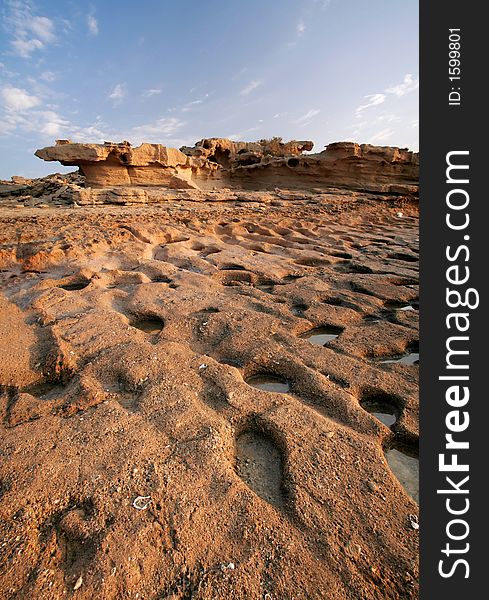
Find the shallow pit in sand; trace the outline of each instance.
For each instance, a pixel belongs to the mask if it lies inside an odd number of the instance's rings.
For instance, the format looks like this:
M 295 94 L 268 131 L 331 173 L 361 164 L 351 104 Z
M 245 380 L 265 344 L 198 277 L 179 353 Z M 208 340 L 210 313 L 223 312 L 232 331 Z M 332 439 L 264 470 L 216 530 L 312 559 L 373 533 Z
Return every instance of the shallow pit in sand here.
M 269 436 L 257 431 L 247 430 L 239 435 L 236 440 L 236 472 L 249 488 L 255 492 L 259 497 L 278 508 L 283 508 L 286 501 L 282 487 L 282 474 L 283 470 L 281 453 Z
M 89 284 L 91 282 L 87 281 L 75 281 L 77 282 L 72 282 L 61 285 L 59 287 L 67 291 L 77 291 L 85 289 Z
M 164 322 L 160 319 L 156 318 L 142 318 L 140 319 L 135 319 L 130 322 L 131 326 L 140 330 L 148 334 L 154 335 L 159 334 L 162 330 L 164 326 Z
M 246 383 L 254 388 L 269 392 L 286 393 L 290 392 L 290 384 L 284 380 L 276 376 L 268 374 L 258 374 L 246 379 Z

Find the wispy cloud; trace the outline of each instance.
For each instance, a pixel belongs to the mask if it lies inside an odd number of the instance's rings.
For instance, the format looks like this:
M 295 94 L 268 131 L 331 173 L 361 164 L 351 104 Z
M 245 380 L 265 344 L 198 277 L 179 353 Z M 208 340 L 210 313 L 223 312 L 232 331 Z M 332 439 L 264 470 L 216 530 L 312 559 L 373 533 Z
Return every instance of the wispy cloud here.
M 247 95 L 259 87 L 262 83 L 260 80 L 252 80 L 251 82 L 240 91 L 240 95 Z
M 187 112 L 191 110 L 192 108 L 201 104 L 210 96 L 207 92 L 202 98 L 191 101 L 185 104 L 182 109 L 182 112 Z
M 56 37 L 54 31 L 54 24 L 52 20 L 44 16 L 32 16 L 25 24 L 25 28 L 30 31 L 45 43 L 50 43 L 55 41 Z
M 361 116 L 363 112 L 371 107 L 380 105 L 385 102 L 390 94 L 399 98 L 418 89 L 419 85 L 418 79 L 414 78 L 412 74 L 406 74 L 402 82 L 401 83 L 387 88 L 380 93 L 373 94 L 365 96 L 368 102 L 357 107 L 355 111 L 355 114 L 357 118 Z
M 53 20 L 45 16 L 35 15 L 33 9 L 31 2 L 27 0 L 8 0 L 3 21 L 4 28 L 12 37 L 10 44 L 14 54 L 24 58 L 29 58 L 34 51 L 42 49 L 47 45 L 56 42 L 55 24 Z
M 368 139 L 368 143 L 374 144 L 385 143 L 395 134 L 395 131 L 389 128 L 385 128 L 372 135 Z
M 381 93 L 374 94 L 365 96 L 368 101 L 367 103 L 359 106 L 357 108 L 355 111 L 356 116 L 359 117 L 367 109 L 373 106 L 379 105 L 385 102 L 386 98 L 386 94 Z
M 386 89 L 386 93 L 393 94 L 397 96 L 397 97 L 401 97 L 409 93 L 418 89 L 419 85 L 418 79 L 414 78 L 412 74 L 406 74 L 402 83 L 399 84 Z
M 254 126 L 256 127 L 252 127 L 240 132 L 231 134 L 226 136 L 229 139 L 233 141 L 240 141 L 250 133 L 256 131 L 260 129 L 260 126 Z
M 301 36 L 305 31 L 306 27 L 304 21 L 300 20 L 302 21 L 299 21 L 296 27 L 296 30 L 299 36 Z
M 243 75 L 249 71 L 249 67 L 245 66 L 231 76 L 231 81 L 235 81 L 242 78 Z
M 162 93 L 162 90 L 157 88 L 152 88 L 143 91 L 142 94 L 143 97 L 148 98 L 153 96 L 158 95 Z
M 99 31 L 99 29 L 98 22 L 96 18 L 93 9 L 87 16 L 87 23 L 88 31 L 90 35 L 94 36 L 98 35 Z
M 134 127 L 129 130 L 128 135 L 131 139 L 136 141 L 159 142 L 164 141 L 165 137 L 171 136 L 185 125 L 185 122 L 177 118 L 173 117 L 160 118 L 152 122 L 137 126 Z
M 50 71 L 44 71 L 39 75 L 39 79 L 46 82 L 50 83 L 56 80 L 57 76 L 54 72 Z
M 296 124 L 303 125 L 307 124 L 312 121 L 312 119 L 320 113 L 320 109 L 311 109 L 308 111 L 303 115 L 298 118 L 293 122 Z
M 317 6 L 322 10 L 326 10 L 332 4 L 333 0 L 313 0 L 313 5 Z
M 123 83 L 117 83 L 114 87 L 110 93 L 108 94 L 108 98 L 112 100 L 115 105 L 120 104 L 127 94 L 126 85 Z

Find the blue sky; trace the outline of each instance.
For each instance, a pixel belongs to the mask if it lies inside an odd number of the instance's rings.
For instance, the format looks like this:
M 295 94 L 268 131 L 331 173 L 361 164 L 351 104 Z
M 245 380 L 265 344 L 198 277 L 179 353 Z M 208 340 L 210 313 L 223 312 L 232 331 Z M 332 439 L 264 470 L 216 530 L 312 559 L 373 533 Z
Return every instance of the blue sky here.
M 346 140 L 418 149 L 418 0 L 187 0 L 183 2 L 172 0 L 100 0 L 91 2 L 42 0 L 1 0 L 0 73 L 0 178 L 8 179 L 12 174 L 36 176 L 63 170 L 58 163 L 46 163 L 33 156 L 34 149 L 53 144 L 56 138 L 99 143 L 103 141 L 157 142 L 176 147 L 192 144 L 203 137 L 227 137 L 238 140 L 252 140 L 278 136 L 288 139 L 312 139 L 318 152 L 329 142 Z

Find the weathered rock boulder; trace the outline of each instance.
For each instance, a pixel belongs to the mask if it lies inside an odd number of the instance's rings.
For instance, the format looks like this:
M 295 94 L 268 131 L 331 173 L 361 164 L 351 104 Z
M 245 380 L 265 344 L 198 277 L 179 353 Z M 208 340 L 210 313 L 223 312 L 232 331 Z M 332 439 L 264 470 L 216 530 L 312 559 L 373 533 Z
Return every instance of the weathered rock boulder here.
M 169 148 L 159 144 L 144 143 L 137 147 L 132 147 L 129 142 L 96 144 L 72 143 L 68 140 L 58 140 L 55 146 L 47 147 L 36 151 L 35 155 L 47 161 L 58 161 L 63 165 L 79 167 L 81 172 L 86 178 L 87 186 L 94 187 L 144 185 L 154 185 L 172 188 L 193 188 L 198 186 L 192 178 L 201 176 L 205 179 L 212 179 L 212 174 L 218 167 L 206 161 L 191 158 L 174 148 Z

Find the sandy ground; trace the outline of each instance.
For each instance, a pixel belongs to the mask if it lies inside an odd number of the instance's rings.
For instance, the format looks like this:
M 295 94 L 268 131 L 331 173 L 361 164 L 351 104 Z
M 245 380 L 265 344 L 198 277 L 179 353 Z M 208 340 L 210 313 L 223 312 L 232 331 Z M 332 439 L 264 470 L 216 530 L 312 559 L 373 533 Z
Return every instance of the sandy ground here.
M 1 341 L 0 508 L 1 532 L 0 597 L 7 599 L 310 599 L 417 598 L 418 512 L 412 475 L 418 443 L 418 365 L 409 359 L 418 342 L 418 223 L 416 206 L 358 197 L 332 196 L 320 202 L 283 201 L 267 206 L 251 203 L 169 203 L 157 206 L 42 209 L 5 207 L 0 214 Z M 312 329 L 326 326 L 337 334 L 322 347 L 307 337 Z M 392 448 L 399 450 L 389 461 L 404 487 L 390 468 L 385 454 Z M 390 413 L 395 423 L 387 426 L 380 413 Z M 253 386 L 272 379 L 271 391 Z

